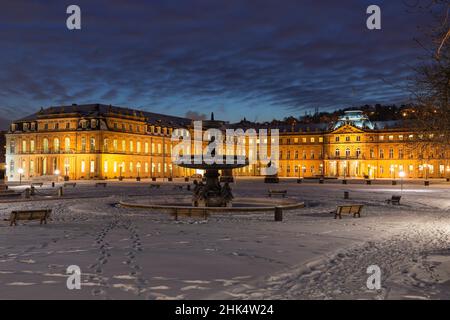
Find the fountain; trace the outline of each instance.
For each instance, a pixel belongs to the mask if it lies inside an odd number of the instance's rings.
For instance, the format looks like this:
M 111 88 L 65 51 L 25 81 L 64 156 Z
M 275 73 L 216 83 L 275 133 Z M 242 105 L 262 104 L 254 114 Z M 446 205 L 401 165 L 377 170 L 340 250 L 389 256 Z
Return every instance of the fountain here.
M 201 157 L 201 163 L 195 163 L 196 156 L 192 154 L 190 163 L 180 163 L 179 166 L 185 168 L 206 170 L 204 176 L 206 180 L 206 183 L 194 181 L 194 189 L 192 201 L 192 205 L 196 207 L 231 207 L 233 197 L 231 189 L 229 185 L 230 177 L 231 176 L 230 172 L 234 169 L 248 166 L 248 160 L 242 156 L 234 156 L 231 161 L 223 155 L 220 163 L 208 163 Z M 203 121 L 202 125 L 206 129 L 218 129 L 222 131 L 224 130 L 224 122 L 215 120 L 212 112 L 210 120 Z M 227 178 L 222 186 L 219 180 L 219 170 L 227 173 Z M 211 155 L 216 158 L 216 151 L 213 147 L 211 150 Z M 214 141 L 214 137 L 213 136 L 208 145 L 208 149 Z
M 198 155 L 191 155 L 189 161 L 181 161 L 176 164 L 179 166 L 185 168 L 205 170 L 204 178 L 206 182 L 198 181 L 194 181 L 194 189 L 191 197 L 181 194 L 168 196 L 163 194 L 159 196 L 154 194 L 151 198 L 146 198 L 141 200 L 135 199 L 124 200 L 119 202 L 121 206 L 133 208 L 154 210 L 159 213 L 161 210 L 168 211 L 177 218 L 182 213 L 191 216 L 200 216 L 205 218 L 211 214 L 231 213 L 235 212 L 244 213 L 249 213 L 273 211 L 279 214 L 282 210 L 291 210 L 304 207 L 304 203 L 291 199 L 277 199 L 261 197 L 255 197 L 235 198 L 232 193 L 229 183 L 233 169 L 245 167 L 249 165 L 248 159 L 244 156 L 230 156 L 222 155 L 223 159 L 220 159 L 221 155 L 217 155 L 213 146 L 211 145 L 214 141 L 214 137 L 208 142 L 208 150 L 215 160 L 219 159 L 222 160 L 211 163 Z M 203 121 L 202 126 L 207 129 L 213 128 L 224 131 L 226 122 L 214 120 L 214 114 L 211 114 L 211 120 Z M 226 179 L 220 179 L 219 169 Z

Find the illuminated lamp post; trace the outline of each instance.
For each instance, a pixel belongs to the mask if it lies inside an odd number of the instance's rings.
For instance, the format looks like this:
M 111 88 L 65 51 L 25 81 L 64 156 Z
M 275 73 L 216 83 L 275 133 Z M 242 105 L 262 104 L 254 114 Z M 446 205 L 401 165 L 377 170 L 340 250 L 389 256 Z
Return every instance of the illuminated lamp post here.
M 140 171 L 141 165 L 139 162 L 136 167 L 137 167 L 137 176 L 136 180 L 139 181 L 141 181 L 140 175 Z
M 64 180 L 67 181 L 69 180 L 69 174 L 68 176 L 69 170 L 70 165 L 67 163 L 64 165 L 65 171 L 65 173 Z

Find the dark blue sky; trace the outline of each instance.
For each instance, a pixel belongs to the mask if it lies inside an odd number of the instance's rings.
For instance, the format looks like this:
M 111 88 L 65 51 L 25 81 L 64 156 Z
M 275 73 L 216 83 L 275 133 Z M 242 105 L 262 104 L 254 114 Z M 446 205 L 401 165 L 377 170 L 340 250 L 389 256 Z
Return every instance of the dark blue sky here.
M 341 0 L 292 1 L 288 0 L 186 0 L 142 1 L 132 0 L 46 1 L 0 0 L 0 118 L 16 118 L 35 111 L 42 106 L 78 103 L 102 103 L 133 107 L 180 116 L 202 114 L 213 111 L 221 118 L 234 121 L 243 118 L 260 121 L 292 115 L 298 116 L 317 107 L 327 110 L 370 103 L 401 103 L 409 98 L 403 86 L 417 57 L 423 53 L 413 39 L 421 33 L 416 26 L 427 24 L 428 15 L 410 10 L 405 3 L 413 3 L 418 0 Z M 366 9 L 369 4 L 378 4 L 382 10 L 382 31 L 369 31 L 366 27 Z M 71 4 L 80 5 L 82 12 L 82 31 L 69 31 L 66 27 L 66 7 Z

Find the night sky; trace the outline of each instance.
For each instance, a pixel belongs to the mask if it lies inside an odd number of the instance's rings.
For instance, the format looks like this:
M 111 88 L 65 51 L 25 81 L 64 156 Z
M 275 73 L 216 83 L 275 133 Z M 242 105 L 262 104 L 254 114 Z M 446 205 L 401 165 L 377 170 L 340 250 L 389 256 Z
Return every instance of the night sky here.
M 134 0 L 44 1 L 0 0 L 0 118 L 14 119 L 51 105 L 93 103 L 113 104 L 180 116 L 199 117 L 213 110 L 218 118 L 235 121 L 245 117 L 249 120 L 265 121 L 290 115 L 299 116 L 318 107 L 321 111 L 365 104 L 406 102 L 409 97 L 404 87 L 414 65 L 423 51 L 413 39 L 422 33 L 416 28 L 429 22 L 430 16 L 406 6 L 418 0 L 367 1 L 363 0 L 298 1 L 284 0 L 190 0 L 138 1 Z M 378 4 L 382 10 L 382 31 L 371 31 L 366 28 L 366 9 L 369 4 Z M 66 7 L 71 4 L 80 5 L 82 12 L 82 30 L 70 31 L 66 28 Z

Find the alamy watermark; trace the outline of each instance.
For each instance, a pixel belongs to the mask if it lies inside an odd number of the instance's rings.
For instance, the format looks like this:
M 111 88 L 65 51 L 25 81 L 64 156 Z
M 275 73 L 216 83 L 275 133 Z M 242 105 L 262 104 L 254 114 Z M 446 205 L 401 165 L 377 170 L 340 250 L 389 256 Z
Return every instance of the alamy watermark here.
M 267 129 L 259 129 L 258 132 L 254 129 L 227 129 L 223 131 L 215 128 L 210 128 L 203 131 L 202 121 L 193 121 L 194 125 L 193 136 L 188 129 L 177 129 L 172 132 L 172 142 L 175 143 L 172 150 L 172 162 L 177 165 L 182 164 L 200 164 L 205 163 L 209 165 L 216 164 L 226 164 L 249 165 L 259 164 L 261 168 L 261 175 L 274 175 L 278 172 L 279 156 L 279 129 L 270 129 L 270 137 Z

